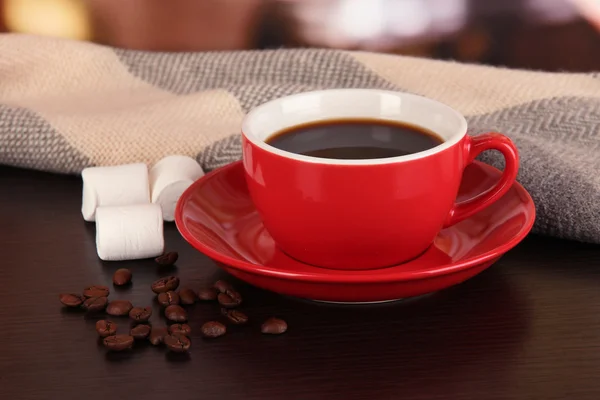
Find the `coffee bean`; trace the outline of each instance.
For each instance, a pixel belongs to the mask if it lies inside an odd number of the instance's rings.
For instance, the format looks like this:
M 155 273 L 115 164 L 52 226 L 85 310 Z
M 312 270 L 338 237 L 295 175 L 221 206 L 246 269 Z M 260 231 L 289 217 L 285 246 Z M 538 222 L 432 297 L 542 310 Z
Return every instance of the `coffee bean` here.
M 180 303 L 180 299 L 179 295 L 176 292 L 172 291 L 167 291 L 169 292 L 160 293 L 157 298 L 159 304 L 164 307 L 171 305 L 175 305 Z
M 185 322 L 187 319 L 187 314 L 185 310 L 181 306 L 177 305 L 169 305 L 169 306 L 165 308 L 165 310 L 164 314 L 167 319 L 174 322 Z
M 284 320 L 277 318 L 271 317 L 264 322 L 261 327 L 261 332 L 265 334 L 281 334 L 287 331 L 288 325 Z
M 89 312 L 97 312 L 104 311 L 107 306 L 108 302 L 108 298 L 106 297 L 92 297 L 85 300 L 82 306 L 82 308 L 88 311 Z
M 84 297 L 78 294 L 68 294 L 64 293 L 59 295 L 60 302 L 64 305 L 68 307 L 78 307 L 85 301 Z
M 106 313 L 113 316 L 127 316 L 133 307 L 131 302 L 126 300 L 114 300 L 109 302 L 106 308 Z
M 130 330 L 130 334 L 134 339 L 139 340 L 147 338 L 149 336 L 152 329 L 149 325 L 141 324 L 137 325 Z
M 178 259 L 178 253 L 176 252 L 168 252 L 156 258 L 155 259 L 155 260 L 159 265 L 164 266 L 170 266 L 174 264 Z
M 96 297 L 106 297 L 110 294 L 108 286 L 98 285 L 87 286 L 83 291 L 83 295 L 87 298 Z
M 172 334 L 180 334 L 188 336 L 191 334 L 191 327 L 187 324 L 174 324 L 169 326 L 169 332 Z
M 197 297 L 194 291 L 188 288 L 184 288 L 179 291 L 179 293 L 180 303 L 184 305 L 189 305 L 194 304 L 197 298 Z
M 95 327 L 97 332 L 99 336 L 103 338 L 114 335 L 116 333 L 117 329 L 117 324 L 111 321 L 105 320 L 99 320 L 98 322 L 97 320 Z
M 132 278 L 132 274 L 130 270 L 125 268 L 120 268 L 114 273 L 113 277 L 113 281 L 114 285 L 119 286 L 121 286 L 126 285 L 130 283 Z
M 221 280 L 219 280 L 213 285 L 215 289 L 221 293 L 225 293 L 229 290 L 233 290 L 233 287 L 228 282 Z
M 152 314 L 152 310 L 151 307 L 144 307 L 146 308 L 138 307 L 133 307 L 129 312 L 129 317 L 133 320 L 137 322 L 143 322 L 148 321 Z
M 169 350 L 175 352 L 181 353 L 183 352 L 187 352 L 191 346 L 191 342 L 189 338 L 184 335 L 180 334 L 172 334 L 164 337 L 163 341 Z
M 105 347 L 112 351 L 122 351 L 130 349 L 133 345 L 134 339 L 131 335 L 120 334 L 118 335 L 114 335 L 106 337 L 103 341 Z
M 226 308 L 234 308 L 240 305 L 241 302 L 241 298 L 235 298 L 235 299 L 230 296 L 230 292 L 228 293 L 219 293 L 218 297 L 218 301 L 220 305 Z
M 161 278 L 154 282 L 151 286 L 152 291 L 157 294 L 175 290 L 179 285 L 179 278 L 172 276 Z
M 217 299 L 218 292 L 217 289 L 210 287 L 212 288 L 204 288 L 199 290 L 198 294 L 198 298 L 203 301 L 212 301 Z
M 239 305 L 242 303 L 242 297 L 240 293 L 232 289 L 231 289 L 226 292 L 226 293 L 233 301 Z
M 237 310 L 229 310 L 225 308 L 221 308 L 221 313 L 230 321 L 235 324 L 240 325 L 247 323 L 249 319 L 247 315 Z
M 204 337 L 209 338 L 216 338 L 222 336 L 226 333 L 226 326 L 219 322 L 215 321 L 210 321 L 203 324 L 201 328 L 201 332 Z
M 161 327 L 157 328 L 153 327 L 151 330 L 150 334 L 149 339 L 152 345 L 159 345 L 163 342 L 163 338 L 168 334 L 167 329 L 166 327 Z

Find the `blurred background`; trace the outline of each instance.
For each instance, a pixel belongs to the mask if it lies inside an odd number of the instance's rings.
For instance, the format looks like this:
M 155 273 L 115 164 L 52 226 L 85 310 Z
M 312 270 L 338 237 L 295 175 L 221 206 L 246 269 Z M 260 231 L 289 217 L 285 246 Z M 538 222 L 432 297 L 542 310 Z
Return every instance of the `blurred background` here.
M 188 51 L 308 47 L 322 47 L 382 52 L 551 71 L 600 71 L 600 0 L 0 0 L 0 32 L 20 32 L 92 41 L 118 47 L 159 51 Z

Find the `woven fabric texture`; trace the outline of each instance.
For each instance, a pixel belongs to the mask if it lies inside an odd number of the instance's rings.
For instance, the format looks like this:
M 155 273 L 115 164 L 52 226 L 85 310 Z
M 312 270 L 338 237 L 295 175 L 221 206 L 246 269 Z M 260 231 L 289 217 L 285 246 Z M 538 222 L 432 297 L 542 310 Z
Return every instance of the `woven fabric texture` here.
M 239 129 L 244 114 L 253 107 L 274 98 L 304 91 L 328 88 L 382 88 L 420 94 L 446 103 L 464 114 L 469 121 L 469 134 L 497 131 L 509 136 L 520 148 L 521 166 L 518 179 L 532 194 L 538 210 L 535 231 L 563 238 L 600 243 L 600 79 L 597 74 L 551 73 L 505 69 L 374 53 L 311 49 L 190 53 L 157 53 L 116 49 L 83 42 L 16 34 L 0 34 L 0 164 L 76 175 L 87 166 L 119 164 L 142 161 L 150 165 L 168 154 L 183 154 L 195 157 L 207 171 L 241 158 Z M 481 159 L 500 168 L 504 165 L 502 157 L 489 151 Z

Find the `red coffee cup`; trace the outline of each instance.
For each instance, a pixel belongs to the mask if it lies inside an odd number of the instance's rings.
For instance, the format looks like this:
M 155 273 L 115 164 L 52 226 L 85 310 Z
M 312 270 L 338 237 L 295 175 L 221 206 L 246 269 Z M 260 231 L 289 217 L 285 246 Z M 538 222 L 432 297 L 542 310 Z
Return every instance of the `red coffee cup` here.
M 352 270 L 365 270 L 395 265 L 417 257 L 429 247 L 440 230 L 457 223 L 490 205 L 501 197 L 515 181 L 519 162 L 517 149 L 510 139 L 497 133 L 488 133 L 472 137 L 467 135 L 467 122 L 460 113 L 437 101 L 420 96 L 393 91 L 362 89 L 336 89 L 301 93 L 281 98 L 265 103 L 252 110 L 244 119 L 242 129 L 243 161 L 249 192 L 265 227 L 282 251 L 302 262 L 326 268 Z M 428 150 L 404 156 L 386 158 L 351 160 L 317 158 L 288 152 L 269 145 L 266 141 L 275 134 L 294 126 L 316 121 L 345 118 L 363 118 L 399 121 L 434 132 L 444 140 L 441 144 Z M 491 148 L 500 151 L 506 160 L 505 171 L 496 186 L 468 201 L 455 203 L 464 168 L 480 153 Z

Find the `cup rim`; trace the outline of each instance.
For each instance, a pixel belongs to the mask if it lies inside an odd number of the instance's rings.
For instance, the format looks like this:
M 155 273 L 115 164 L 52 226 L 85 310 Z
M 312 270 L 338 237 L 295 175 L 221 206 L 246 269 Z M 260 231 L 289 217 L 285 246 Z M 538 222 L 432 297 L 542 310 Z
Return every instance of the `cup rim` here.
M 331 165 L 339 165 L 358 166 L 391 164 L 416 160 L 428 157 L 448 149 L 460 142 L 467 132 L 467 121 L 463 115 L 446 104 L 424 96 L 398 91 L 375 89 L 326 89 L 322 90 L 307 91 L 277 98 L 266 102 L 250 110 L 242 120 L 242 134 L 249 142 L 267 152 L 288 159 L 309 163 Z M 459 128 L 456 133 L 439 145 L 427 150 L 407 155 L 393 157 L 373 159 L 333 159 L 316 157 L 299 154 L 276 148 L 254 134 L 252 127 L 258 114 L 262 113 L 267 109 L 276 106 L 286 100 L 318 95 L 336 93 L 348 95 L 354 95 L 379 93 L 391 95 L 406 99 L 411 102 L 428 103 L 432 106 L 452 114 L 459 122 Z

